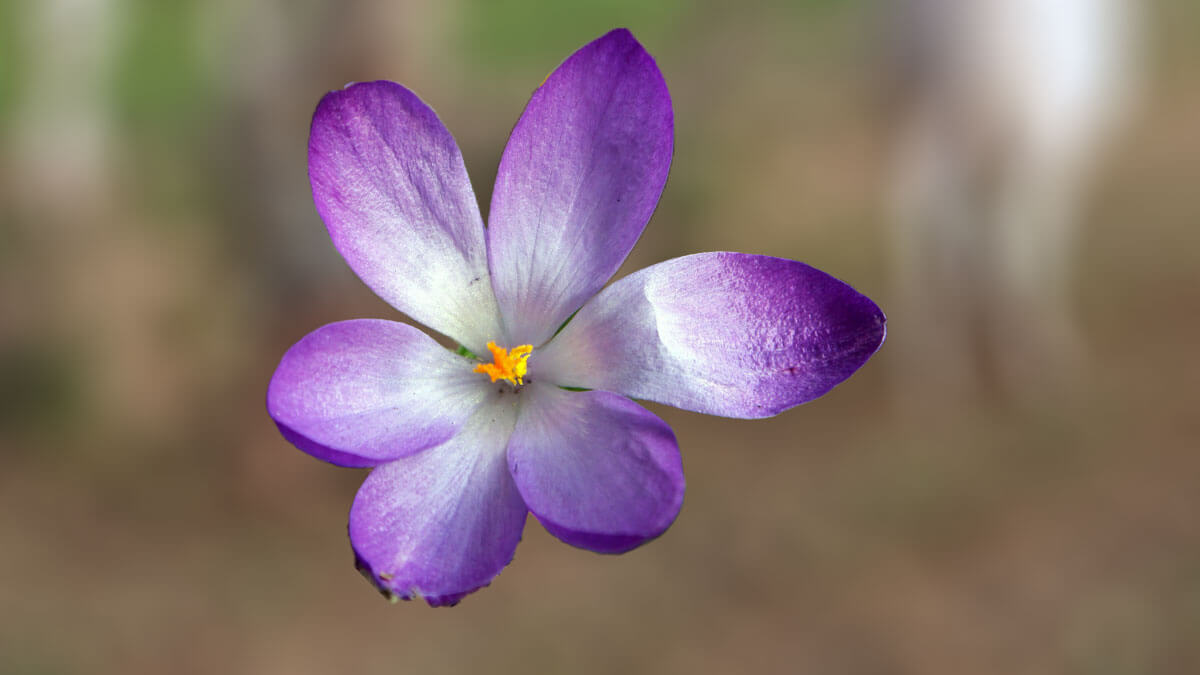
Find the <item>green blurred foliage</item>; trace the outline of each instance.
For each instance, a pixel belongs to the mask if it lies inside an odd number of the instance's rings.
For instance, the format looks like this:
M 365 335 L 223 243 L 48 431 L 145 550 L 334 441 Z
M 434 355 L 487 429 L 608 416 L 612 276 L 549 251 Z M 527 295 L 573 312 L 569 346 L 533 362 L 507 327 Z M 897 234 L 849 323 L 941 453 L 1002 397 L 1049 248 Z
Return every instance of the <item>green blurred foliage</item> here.
M 27 3 L 21 0 L 6 0 L 0 3 L 0 130 L 8 122 L 13 110 L 12 101 L 18 97 L 24 82 L 20 65 L 22 54 L 30 47 L 25 39 L 22 28 L 25 24 L 25 10 Z
M 209 77 L 202 69 L 197 16 L 201 3 L 194 0 L 174 0 L 167 2 L 152 0 L 121 0 L 124 5 L 121 44 L 113 88 L 118 108 L 118 120 L 123 126 L 122 134 L 151 141 L 154 136 L 169 139 L 181 134 L 185 136 L 219 104 L 213 100 Z

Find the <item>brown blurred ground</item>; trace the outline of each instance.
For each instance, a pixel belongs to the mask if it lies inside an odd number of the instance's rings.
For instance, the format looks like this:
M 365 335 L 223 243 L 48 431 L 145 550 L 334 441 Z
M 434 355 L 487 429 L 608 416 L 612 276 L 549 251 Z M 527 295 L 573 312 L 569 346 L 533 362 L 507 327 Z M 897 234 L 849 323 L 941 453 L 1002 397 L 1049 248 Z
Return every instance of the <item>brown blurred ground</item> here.
M 323 465 L 285 444 L 264 412 L 265 385 L 282 351 L 308 331 L 332 320 L 396 316 L 344 268 L 312 208 L 304 168 L 308 118 L 321 93 L 349 81 L 384 77 L 408 84 L 434 106 L 460 142 L 484 208 L 504 140 L 532 87 L 571 50 L 615 25 L 629 25 L 657 58 L 674 96 L 678 133 L 672 177 L 656 216 L 625 270 L 699 250 L 737 250 L 799 258 L 847 280 L 888 308 L 882 209 L 883 125 L 872 97 L 864 2 L 739 5 L 609 2 L 574 11 L 531 2 L 409 2 L 383 9 L 368 3 L 256 3 L 107 3 L 113 31 L 93 94 L 70 82 L 37 115 L 73 100 L 95 153 L 42 150 L 56 127 L 29 122 L 49 51 L 33 26 L 36 3 L 7 3 L 0 20 L 0 461 L 0 673 L 267 673 L 648 672 L 1112 674 L 1200 672 L 1200 419 L 1196 415 L 1200 318 L 1200 48 L 1193 37 L 1200 14 L 1184 0 L 1154 4 L 1145 100 L 1093 190 L 1083 237 L 1079 305 L 1093 348 L 1087 379 L 1069 393 L 1032 406 L 997 398 L 967 403 L 925 420 L 900 419 L 890 393 L 888 348 L 828 397 L 763 422 L 725 420 L 654 407 L 678 432 L 690 486 L 680 519 L 661 539 L 623 557 L 600 557 L 559 544 L 531 519 L 515 561 L 494 584 L 450 611 L 384 603 L 353 570 L 344 518 L 362 473 Z

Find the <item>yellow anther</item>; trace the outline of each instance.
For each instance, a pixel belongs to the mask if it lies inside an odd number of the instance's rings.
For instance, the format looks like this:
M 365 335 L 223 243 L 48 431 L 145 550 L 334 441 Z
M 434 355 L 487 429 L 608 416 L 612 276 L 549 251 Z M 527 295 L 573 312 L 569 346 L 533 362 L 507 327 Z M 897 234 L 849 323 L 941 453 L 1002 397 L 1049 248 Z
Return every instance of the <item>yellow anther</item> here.
M 490 342 L 486 345 L 493 357 L 493 363 L 481 363 L 475 366 L 474 372 L 481 373 L 488 375 L 493 383 L 501 378 L 516 386 L 524 384 L 523 378 L 527 372 L 527 361 L 533 349 L 532 345 L 522 345 L 514 348 L 510 351 L 498 346 L 494 342 Z

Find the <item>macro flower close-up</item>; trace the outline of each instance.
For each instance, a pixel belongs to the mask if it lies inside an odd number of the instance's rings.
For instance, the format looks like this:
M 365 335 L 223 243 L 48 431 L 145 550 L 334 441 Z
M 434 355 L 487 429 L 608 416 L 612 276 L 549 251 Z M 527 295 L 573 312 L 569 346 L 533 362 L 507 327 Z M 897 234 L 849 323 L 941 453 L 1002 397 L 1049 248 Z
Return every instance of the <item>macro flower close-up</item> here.
M 386 320 L 352 320 L 326 325 L 307 335 L 286 352 L 269 385 L 267 409 L 288 442 L 319 459 L 345 467 L 372 467 L 350 510 L 349 535 L 360 570 L 386 595 L 447 606 L 489 583 L 512 559 L 530 511 L 552 535 L 571 545 L 602 553 L 623 553 L 663 534 L 679 514 L 685 490 L 680 451 L 670 426 L 635 400 L 651 401 L 701 413 L 737 418 L 763 418 L 821 396 L 860 368 L 884 341 L 886 319 L 876 304 L 841 281 L 795 260 L 727 252 L 701 253 L 668 260 L 607 284 L 639 239 L 666 184 L 673 153 L 674 117 L 667 86 L 654 60 L 627 30 L 614 30 L 570 55 L 534 92 L 503 150 L 486 228 L 457 145 L 431 108 L 400 84 L 384 81 L 352 84 L 324 96 L 313 117 L 308 148 L 309 174 L 316 207 L 338 251 L 365 284 L 397 310 L 462 346 L 453 351 L 412 325 Z

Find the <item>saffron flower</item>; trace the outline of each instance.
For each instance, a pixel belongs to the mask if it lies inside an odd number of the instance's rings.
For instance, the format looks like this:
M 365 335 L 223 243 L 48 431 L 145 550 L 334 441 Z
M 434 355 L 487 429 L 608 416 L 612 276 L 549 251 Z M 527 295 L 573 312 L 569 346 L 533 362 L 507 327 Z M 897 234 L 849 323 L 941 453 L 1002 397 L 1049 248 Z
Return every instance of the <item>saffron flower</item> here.
M 863 365 L 885 339 L 885 316 L 875 304 L 846 284 L 798 261 L 726 252 L 701 253 L 662 262 L 605 286 L 637 241 L 664 188 L 673 152 L 673 113 L 667 87 L 653 59 L 627 30 L 614 30 L 579 50 L 558 67 L 532 95 L 503 152 L 485 229 L 457 144 L 430 108 L 405 87 L 386 81 L 353 84 L 324 96 L 314 113 L 309 144 L 309 172 L 315 203 L 338 251 L 368 287 L 402 313 L 463 345 L 455 353 L 411 325 L 383 320 L 351 320 L 323 326 L 285 353 L 269 385 L 267 409 L 285 438 L 301 450 L 335 465 L 373 468 L 358 492 L 349 515 L 349 535 L 359 568 L 385 595 L 448 606 L 489 583 L 513 558 L 529 511 L 555 536 L 571 545 L 602 553 L 623 553 L 663 534 L 681 510 L 685 483 L 675 435 L 664 421 L 631 399 L 654 401 L 698 412 L 740 418 L 768 417 L 824 394 Z

